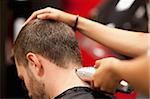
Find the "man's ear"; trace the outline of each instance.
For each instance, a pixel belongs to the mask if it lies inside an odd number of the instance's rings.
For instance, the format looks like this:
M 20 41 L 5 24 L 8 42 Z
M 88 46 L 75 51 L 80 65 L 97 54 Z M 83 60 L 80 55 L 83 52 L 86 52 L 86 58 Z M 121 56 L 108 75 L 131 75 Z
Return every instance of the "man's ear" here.
M 31 52 L 29 52 L 28 54 L 27 52 L 26 58 L 28 61 L 29 70 L 30 68 L 31 70 L 34 74 L 36 76 L 37 75 L 38 76 L 42 76 L 44 73 L 43 65 L 41 63 L 39 57 L 35 54 Z

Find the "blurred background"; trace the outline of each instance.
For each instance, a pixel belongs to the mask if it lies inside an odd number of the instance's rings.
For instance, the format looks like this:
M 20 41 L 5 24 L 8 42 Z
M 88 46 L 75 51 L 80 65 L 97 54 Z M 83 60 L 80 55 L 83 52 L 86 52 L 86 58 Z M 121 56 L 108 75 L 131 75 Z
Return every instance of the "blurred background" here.
M 21 27 L 21 26 L 30 15 L 35 11 L 42 8 L 48 7 L 48 6 L 60 9 L 73 14 L 79 14 L 79 15 L 90 19 L 101 23 L 113 28 L 117 28 L 141 32 L 148 33 L 150 28 L 150 23 L 149 21 L 150 13 L 148 13 L 150 8 L 149 1 L 147 0 L 0 0 L 0 77 L 0 82 L 1 94 L 0 92 L 1 99 L 17 99 L 15 98 L 29 99 L 27 93 L 27 92 L 22 86 L 22 82 L 17 76 L 15 65 L 11 60 L 11 50 L 13 45 L 13 41 L 14 41 Z M 125 56 L 118 53 L 109 49 L 108 49 L 92 40 L 82 35 L 81 33 L 77 32 L 76 35 L 77 39 L 78 39 L 84 66 L 93 66 L 95 62 L 95 60 L 100 59 L 106 57 L 117 57 L 121 59 L 130 59 L 130 57 Z M 119 99 L 137 99 L 138 94 L 134 91 L 132 92 L 127 94 L 119 92 L 115 94 L 118 98 Z

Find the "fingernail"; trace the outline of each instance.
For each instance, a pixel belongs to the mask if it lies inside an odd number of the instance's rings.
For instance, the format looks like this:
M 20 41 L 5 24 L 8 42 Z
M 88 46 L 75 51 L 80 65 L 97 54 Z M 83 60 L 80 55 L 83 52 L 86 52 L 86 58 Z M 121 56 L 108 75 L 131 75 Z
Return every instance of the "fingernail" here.
M 41 15 L 37 15 L 37 18 L 41 18 Z

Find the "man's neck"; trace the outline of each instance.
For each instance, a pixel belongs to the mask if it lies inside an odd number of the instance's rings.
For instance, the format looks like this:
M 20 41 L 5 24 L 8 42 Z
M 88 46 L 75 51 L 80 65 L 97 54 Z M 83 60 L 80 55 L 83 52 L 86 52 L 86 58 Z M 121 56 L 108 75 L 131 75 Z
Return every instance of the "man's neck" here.
M 61 75 L 60 75 L 56 73 L 56 77 L 57 79 L 56 80 L 48 91 L 50 93 L 48 93 L 52 99 L 54 99 L 54 97 L 58 96 L 58 95 L 67 90 L 71 88 L 76 87 L 82 86 L 89 87 L 89 85 L 85 82 L 84 82 L 76 75 L 75 70 L 76 69 L 71 69 L 73 70 L 69 70 L 63 71 Z

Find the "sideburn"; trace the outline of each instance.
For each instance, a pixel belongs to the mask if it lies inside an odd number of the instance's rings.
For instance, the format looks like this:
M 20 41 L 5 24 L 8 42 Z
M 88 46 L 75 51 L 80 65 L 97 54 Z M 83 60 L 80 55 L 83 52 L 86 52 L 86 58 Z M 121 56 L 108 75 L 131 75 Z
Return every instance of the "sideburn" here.
M 29 78 L 29 88 L 31 94 L 32 94 L 31 98 L 32 96 L 32 99 L 50 99 L 48 95 L 46 93 L 44 89 L 45 89 L 45 85 L 42 83 L 38 81 L 37 80 L 33 74 L 30 69 L 27 69 L 27 74 Z

